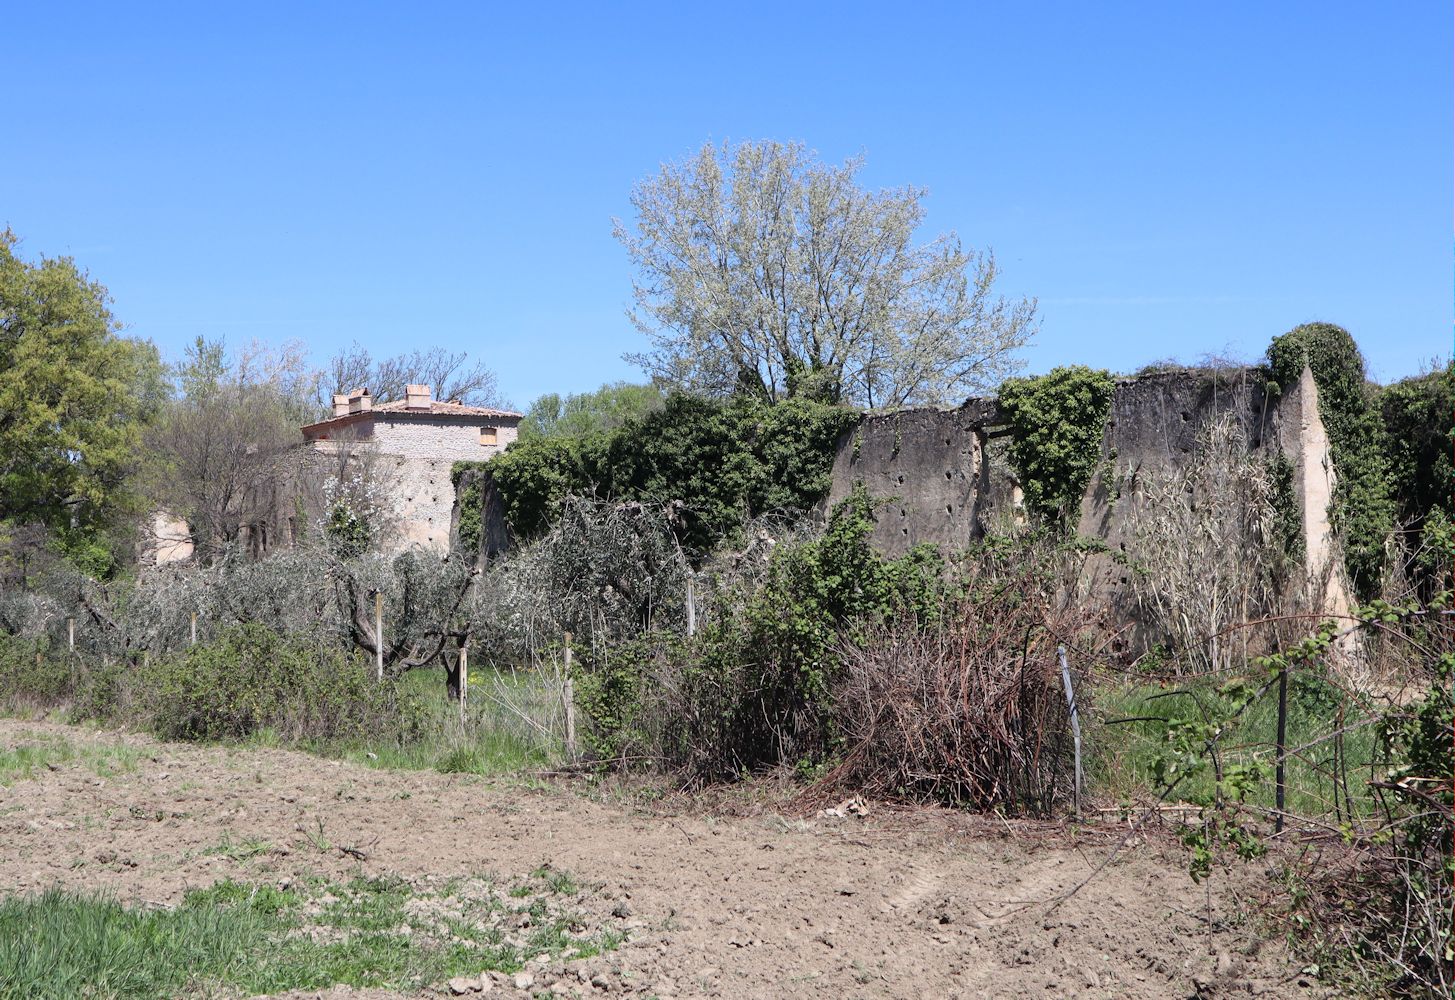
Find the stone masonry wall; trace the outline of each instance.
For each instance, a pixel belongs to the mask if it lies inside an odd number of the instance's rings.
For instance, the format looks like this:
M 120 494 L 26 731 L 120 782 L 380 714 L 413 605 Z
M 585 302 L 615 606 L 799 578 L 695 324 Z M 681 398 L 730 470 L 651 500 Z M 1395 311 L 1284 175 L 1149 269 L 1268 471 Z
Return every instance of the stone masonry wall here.
M 452 465 L 457 461 L 481 461 L 503 451 L 517 436 L 516 417 L 498 422 L 495 445 L 480 444 L 480 427 L 490 425 L 483 417 L 445 416 L 391 418 L 386 412 L 375 416 L 372 444 L 378 454 L 379 467 L 389 474 L 389 491 L 394 500 L 398 548 L 416 545 L 440 551 L 448 550 L 455 496 L 451 478 Z

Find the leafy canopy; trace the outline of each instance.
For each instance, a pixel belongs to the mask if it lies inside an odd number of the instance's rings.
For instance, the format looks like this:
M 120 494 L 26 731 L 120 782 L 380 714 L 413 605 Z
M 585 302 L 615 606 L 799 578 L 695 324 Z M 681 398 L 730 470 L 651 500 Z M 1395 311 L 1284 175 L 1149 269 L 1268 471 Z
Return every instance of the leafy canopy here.
M 1013 356 L 1033 332 L 1035 304 L 1031 300 L 1009 301 L 991 293 L 998 271 L 992 254 L 967 251 L 953 232 L 919 243 L 925 190 L 911 187 L 870 191 L 857 184 L 860 158 L 838 167 L 822 164 L 802 144 L 765 141 L 718 147 L 706 143 L 691 160 L 664 166 L 659 174 L 639 184 L 632 195 L 636 227 L 616 221 L 615 232 L 637 269 L 632 319 L 652 344 L 646 352 L 627 356 L 664 385 L 719 396 L 746 391 L 772 401 L 798 395 L 877 408 L 952 401 L 993 385 L 1021 365 Z
M 683 505 L 683 543 L 698 552 L 707 552 L 749 518 L 772 513 L 802 514 L 827 492 L 836 442 L 858 417 L 853 410 L 798 398 L 775 405 L 740 396 L 726 402 L 674 393 L 659 407 L 608 432 L 538 437 L 519 442 L 487 464 L 504 502 L 507 521 L 516 538 L 538 537 L 556 520 L 568 495 L 594 495 L 617 500 L 680 501 Z
M 136 504 L 130 481 L 145 424 L 153 418 L 164 396 L 163 370 L 153 344 L 119 336 L 106 289 L 66 258 L 45 258 L 30 264 L 16 254 L 17 237 L 9 229 L 0 233 L 0 523 L 39 523 L 49 529 L 60 546 L 96 572 L 110 559 L 99 547 L 99 533 Z
M 640 418 L 661 406 L 664 398 L 661 390 L 653 385 L 632 384 L 621 381 L 604 385 L 594 392 L 561 395 L 554 393 L 543 395 L 534 401 L 519 426 L 519 440 L 549 437 L 578 436 L 615 430 L 632 420 Z

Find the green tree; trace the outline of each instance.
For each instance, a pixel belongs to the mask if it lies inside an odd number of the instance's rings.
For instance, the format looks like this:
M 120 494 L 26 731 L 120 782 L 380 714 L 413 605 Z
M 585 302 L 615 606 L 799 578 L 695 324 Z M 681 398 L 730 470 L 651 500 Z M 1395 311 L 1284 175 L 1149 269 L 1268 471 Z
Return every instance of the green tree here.
M 998 271 L 993 255 L 965 250 L 953 232 L 919 243 L 916 235 L 924 220 L 923 190 L 911 187 L 871 191 L 857 184 L 858 158 L 838 167 L 822 164 L 800 143 L 759 142 L 719 148 L 708 144 L 686 162 L 668 165 L 634 190 L 635 228 L 616 222 L 615 233 L 636 266 L 634 322 L 651 340 L 650 351 L 628 356 L 664 386 L 723 397 L 746 391 L 773 402 L 796 395 L 875 408 L 952 401 L 995 384 L 1021 365 L 1014 355 L 1033 332 L 1035 304 L 1030 300 L 1009 301 L 992 293 Z
M 662 391 L 652 384 L 635 384 L 620 381 L 604 385 L 592 392 L 562 396 L 554 393 L 543 395 L 532 403 L 519 428 L 520 441 L 543 437 L 580 436 L 614 430 L 661 407 L 663 400 Z
M 796 397 L 774 405 L 743 395 L 726 401 L 675 393 L 659 406 L 609 432 L 540 436 L 521 441 L 486 463 L 500 492 L 511 529 L 516 538 L 536 537 L 555 522 L 568 495 L 593 495 L 618 501 L 637 500 L 681 504 L 682 521 L 678 528 L 683 544 L 696 552 L 707 552 L 738 529 L 746 519 L 765 514 L 802 515 L 827 493 L 835 447 L 840 436 L 858 417 L 854 410 Z
M 1416 528 L 1432 510 L 1439 508 L 1450 514 L 1455 478 L 1452 474 L 1452 454 L 1455 450 L 1455 369 L 1455 362 L 1447 361 L 1429 366 L 1425 373 L 1388 385 L 1379 394 L 1379 404 L 1385 426 L 1392 485 L 1401 518 Z
M 163 368 L 152 344 L 119 336 L 120 325 L 110 312 L 108 292 L 68 258 L 45 258 L 30 264 L 16 253 L 17 237 L 8 229 L 0 234 L 0 522 L 44 524 L 58 546 L 86 569 L 104 573 L 114 562 L 104 534 L 138 506 L 130 478 L 137 464 L 144 426 L 154 417 L 165 395 Z

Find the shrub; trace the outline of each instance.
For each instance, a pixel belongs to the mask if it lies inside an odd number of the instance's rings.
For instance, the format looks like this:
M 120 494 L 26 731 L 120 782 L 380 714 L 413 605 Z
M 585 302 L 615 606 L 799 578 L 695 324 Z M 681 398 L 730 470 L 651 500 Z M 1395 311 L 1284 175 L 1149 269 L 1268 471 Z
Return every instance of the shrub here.
M 660 758 L 662 749 L 653 739 L 664 730 L 666 720 L 656 713 L 662 692 L 653 692 L 649 685 L 670 675 L 670 664 L 680 663 L 689 653 L 685 639 L 669 633 L 656 632 L 605 645 L 587 660 L 574 690 L 575 702 L 586 724 L 581 736 L 585 751 L 591 760 L 627 766 Z
M 799 397 L 774 405 L 741 396 L 724 402 L 675 393 L 660 406 L 611 430 L 571 437 L 551 436 L 519 442 L 489 462 L 513 536 L 524 540 L 542 535 L 559 518 L 568 495 L 594 494 L 616 501 L 679 502 L 684 510 L 679 532 L 683 544 L 696 552 L 707 552 L 753 517 L 768 513 L 803 514 L 826 494 L 838 437 L 858 418 L 855 411 Z
M 1378 401 L 1385 429 L 1393 495 L 1405 533 L 1402 548 L 1408 553 L 1403 570 L 1426 598 L 1448 581 L 1447 563 L 1439 557 L 1450 529 L 1455 478 L 1451 459 L 1455 430 L 1455 362 L 1447 362 L 1423 374 L 1391 384 L 1380 392 Z
M 506 452 L 491 459 L 489 467 L 504 504 L 506 519 L 513 537 L 523 539 L 535 538 L 543 534 L 556 519 L 566 498 L 571 495 L 589 492 L 596 471 L 594 457 L 601 440 L 595 436 L 587 438 L 554 437 L 515 442 Z M 463 466 L 456 465 L 456 477 Z
M 1045 815 L 1072 790 L 1073 763 L 1069 716 L 1051 635 L 1038 627 L 1037 614 L 1003 601 L 994 606 L 966 600 L 947 610 L 947 622 L 931 627 L 909 619 L 878 627 L 843 650 L 844 674 L 836 684 L 835 716 L 845 747 L 845 758 L 832 777 L 867 795 L 927 800 L 976 808 Z
M 1058 643 L 1071 647 L 1072 666 L 1088 667 L 1076 662 L 1094 623 L 1066 583 L 1079 575 L 1081 562 L 1099 547 L 1052 529 L 1011 536 L 993 536 L 971 547 L 960 560 L 958 584 L 926 599 L 917 616 L 895 616 L 857 634 L 846 633 L 839 650 L 844 665 L 833 685 L 833 709 L 844 758 L 826 779 L 867 794 L 1044 815 L 1071 793 L 1074 761 L 1068 715 L 1056 652 Z M 1083 721 L 1089 716 L 1085 691 L 1078 689 Z
M 41 639 L 30 639 L 0 633 L 0 697 L 11 710 L 24 704 L 46 706 L 58 704 L 69 696 L 72 682 L 71 671 L 64 658 L 52 655 L 47 643 Z
M 1455 857 L 1452 853 L 1452 839 L 1455 835 L 1455 760 L 1451 753 L 1451 735 L 1455 728 L 1455 699 L 1451 699 L 1455 675 L 1455 653 L 1447 652 L 1437 658 L 1423 699 L 1404 711 L 1389 713 L 1386 729 L 1394 758 L 1400 762 L 1385 785 L 1391 796 L 1391 824 L 1398 832 L 1380 875 L 1385 897 L 1367 911 L 1369 921 L 1366 930 L 1375 952 L 1401 972 L 1396 984 L 1404 994 L 1430 987 L 1445 995 L 1455 986 L 1455 955 L 1451 955 L 1455 929 Z
M 379 684 L 359 662 L 284 637 L 261 624 L 248 624 L 225 629 L 214 641 L 156 661 L 133 673 L 130 702 L 146 714 L 147 725 L 163 739 L 206 740 L 246 738 L 266 728 L 288 742 L 348 740 L 389 734 L 402 737 L 418 718 L 410 702 L 401 701 L 395 684 Z

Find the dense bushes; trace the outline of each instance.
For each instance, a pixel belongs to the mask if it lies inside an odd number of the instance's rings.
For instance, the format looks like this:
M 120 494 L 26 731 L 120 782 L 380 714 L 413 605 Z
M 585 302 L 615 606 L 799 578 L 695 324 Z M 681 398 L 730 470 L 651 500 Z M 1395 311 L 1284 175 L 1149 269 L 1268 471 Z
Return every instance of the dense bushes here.
M 1390 714 L 1387 731 L 1394 757 L 1402 763 L 1386 784 L 1395 803 L 1394 818 L 1400 825 L 1385 882 L 1390 896 L 1372 930 L 1388 955 L 1404 973 L 1403 986 L 1432 985 L 1448 990 L 1455 986 L 1455 963 L 1451 943 L 1455 928 L 1455 858 L 1452 854 L 1452 838 L 1455 834 L 1455 764 L 1450 744 L 1455 725 L 1455 699 L 1451 699 L 1455 678 L 1455 652 L 1446 651 L 1435 659 L 1423 699 L 1406 710 Z
M 32 706 L 43 707 L 59 703 L 70 694 L 71 674 L 66 664 L 51 654 L 48 643 L 43 640 L 11 635 L 0 632 L 0 702 L 9 710 Z
M 513 536 L 525 540 L 540 536 L 555 522 L 568 496 L 586 494 L 619 501 L 683 502 L 684 516 L 681 535 L 684 546 L 703 554 L 734 534 L 746 520 L 766 513 L 803 514 L 826 494 L 836 441 L 857 417 L 853 411 L 796 397 L 772 406 L 746 397 L 719 401 L 679 394 L 671 396 L 660 407 L 608 431 L 572 436 L 551 436 L 522 441 L 489 462 Z
M 712 619 L 692 638 L 657 631 L 599 647 L 588 654 L 576 697 L 589 725 L 588 748 L 602 762 L 648 762 L 705 781 L 727 779 L 756 769 L 786 765 L 869 794 L 1043 813 L 1070 793 L 1070 755 L 1066 708 L 1054 652 L 1057 641 L 1074 641 L 1085 625 L 1081 613 L 1058 599 L 1056 575 L 1066 543 L 1050 533 L 982 546 L 956 574 L 927 548 L 890 561 L 869 547 L 873 512 L 862 489 L 834 509 L 822 536 L 777 549 L 761 576 L 717 597 Z
M 1417 524 L 1431 509 L 1440 508 L 1450 513 L 1455 480 L 1452 476 L 1452 441 L 1455 437 L 1455 362 L 1447 362 L 1421 375 L 1392 383 L 1380 391 L 1378 400 L 1387 434 L 1393 491 L 1402 520 Z
M 835 508 L 823 536 L 775 551 L 761 580 L 718 597 L 717 613 L 692 640 L 665 640 L 658 634 L 600 651 L 584 691 L 602 747 L 629 747 L 705 779 L 725 778 L 760 767 L 789 763 L 811 766 L 823 761 L 838 743 L 831 714 L 832 686 L 839 670 L 839 638 L 896 615 L 923 616 L 934 606 L 944 567 L 929 550 L 919 549 L 898 560 L 883 559 L 869 545 L 872 511 L 866 492 L 860 490 Z
M 1449 583 L 1448 540 L 1452 531 L 1452 493 L 1455 489 L 1452 454 L 1455 449 L 1455 363 L 1447 362 L 1423 374 L 1391 384 L 1380 391 L 1378 402 L 1386 430 L 1393 496 L 1404 532 L 1398 549 L 1405 577 L 1415 582 L 1419 593 L 1426 597 Z
M 403 740 L 410 738 L 421 723 L 420 708 L 394 684 L 379 684 L 365 664 L 255 623 L 224 628 L 215 640 L 154 659 L 75 658 L 52 654 L 44 642 L 0 635 L 0 689 L 9 708 L 69 705 L 73 719 L 93 718 L 146 729 L 165 739 L 194 740 L 246 739 L 265 730 L 285 743 L 326 743 L 368 739 Z
M 834 712 L 846 753 L 834 777 L 850 788 L 868 795 L 925 799 L 982 809 L 1047 814 L 1073 790 L 1073 759 L 1068 710 L 1056 661 L 1056 639 L 1077 633 L 1077 615 L 1025 597 L 1021 586 L 972 587 L 964 596 L 947 599 L 932 625 L 900 618 L 847 643 L 843 649 L 844 669 L 835 687 Z

